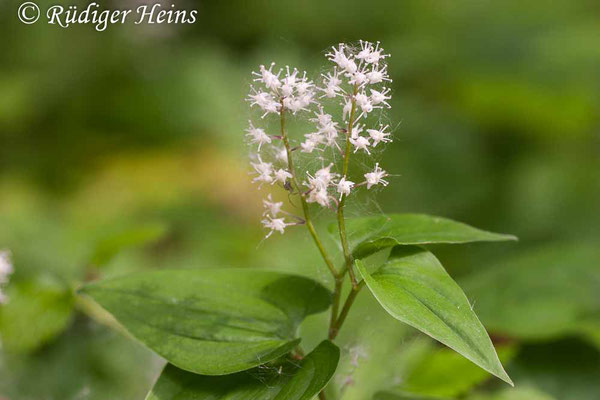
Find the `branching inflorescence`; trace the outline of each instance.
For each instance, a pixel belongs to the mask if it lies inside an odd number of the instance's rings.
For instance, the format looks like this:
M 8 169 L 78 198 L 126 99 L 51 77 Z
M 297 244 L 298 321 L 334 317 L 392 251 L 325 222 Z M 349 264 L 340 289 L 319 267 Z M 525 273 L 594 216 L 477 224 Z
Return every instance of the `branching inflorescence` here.
M 266 67 L 262 64 L 257 72 L 253 72 L 254 80 L 248 99 L 251 106 L 261 109 L 261 122 L 274 113 L 279 119 L 279 133 L 270 133 L 257 122 L 250 121 L 246 135 L 252 148 L 251 161 L 253 180 L 261 186 L 280 186 L 289 193 L 291 199 L 296 195 L 302 206 L 303 215 L 299 216 L 283 210 L 283 202 L 274 201 L 269 193 L 263 203 L 265 208 L 262 224 L 268 231 L 266 238 L 277 232 L 283 234 L 288 226 L 306 225 L 336 282 L 329 337 L 334 338 L 345 317 L 345 312 L 362 286 L 356 280 L 353 269 L 353 261 L 346 236 L 344 210 L 346 199 L 363 186 L 367 190 L 388 184 L 386 171 L 376 162 L 370 170 L 364 171 L 357 178 L 349 176 L 350 159 L 358 152 L 369 156 L 385 144 L 392 141 L 389 125 L 367 121 L 373 111 L 389 109 L 390 89 L 385 85 L 391 81 L 388 75 L 386 60 L 389 56 L 378 43 L 360 41 L 358 46 L 342 44 L 332 48 L 325 56 L 334 66 L 319 77 L 320 84 L 308 78 L 307 73 L 291 67 L 277 68 L 274 63 Z M 341 243 L 346 264 L 339 270 L 335 268 L 312 223 L 309 206 L 310 202 L 336 211 Z M 293 137 L 286 130 L 286 118 L 289 114 L 308 121 L 314 128 L 310 132 Z M 338 317 L 340 293 L 346 271 L 350 276 L 353 288 L 346 305 Z M 300 171 L 296 165 L 299 157 L 311 157 L 320 166 L 310 171 Z M 334 105 L 336 112 L 328 112 Z

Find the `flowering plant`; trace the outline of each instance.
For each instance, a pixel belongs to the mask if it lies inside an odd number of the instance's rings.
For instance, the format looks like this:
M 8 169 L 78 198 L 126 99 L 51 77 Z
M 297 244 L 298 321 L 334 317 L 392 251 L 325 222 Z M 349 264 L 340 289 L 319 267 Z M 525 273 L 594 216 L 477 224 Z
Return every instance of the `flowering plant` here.
M 412 326 L 449 347 L 488 372 L 511 384 L 489 337 L 462 291 L 431 252 L 424 247 L 428 244 L 510 240 L 515 237 L 480 230 L 448 219 L 417 214 L 397 214 L 351 218 L 345 216 L 345 202 L 359 190 L 368 190 L 388 185 L 391 176 L 376 162 L 371 162 L 364 171 L 354 172 L 363 165 L 357 155 L 373 156 L 392 140 L 390 127 L 380 122 L 391 98 L 386 54 L 380 44 L 362 41 L 356 46 L 341 44 L 325 55 L 333 67 L 315 81 L 294 68 L 277 69 L 274 64 L 259 67 L 248 97 L 251 107 L 260 109 L 260 118 L 250 122 L 246 134 L 252 150 L 251 161 L 253 180 L 261 188 L 277 188 L 288 196 L 292 207 L 297 201 L 302 215 L 297 215 L 271 192 L 266 196 L 262 223 L 269 237 L 275 232 L 281 233 L 293 226 L 306 226 L 334 282 L 332 291 L 312 279 L 273 271 L 240 269 L 163 270 L 136 274 L 86 285 L 81 290 L 110 312 L 130 333 L 169 362 L 148 396 L 148 400 L 225 399 L 327 399 L 326 387 L 337 369 L 340 351 L 334 342 L 358 294 L 365 286 L 393 318 Z M 312 213 L 315 206 L 335 212 L 337 222 L 332 228 L 339 237 L 343 266 L 336 267 L 314 224 Z M 330 311 L 329 324 L 323 341 L 307 355 L 300 346 L 298 327 L 307 315 Z M 287 123 L 291 116 L 314 124 L 312 131 L 294 135 L 289 132 Z M 387 251 L 384 265 L 374 265 L 369 256 Z M 269 119 L 277 120 L 278 132 L 271 132 L 267 125 Z M 350 282 L 349 294 L 342 300 L 344 282 Z M 301 171 L 299 165 L 308 165 L 306 172 Z M 374 113 L 380 117 L 372 122 Z

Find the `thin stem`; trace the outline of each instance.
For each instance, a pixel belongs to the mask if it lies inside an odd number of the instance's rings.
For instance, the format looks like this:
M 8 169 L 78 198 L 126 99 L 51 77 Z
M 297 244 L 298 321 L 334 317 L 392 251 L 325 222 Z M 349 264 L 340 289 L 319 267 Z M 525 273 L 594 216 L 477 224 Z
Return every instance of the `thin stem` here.
M 344 275 L 336 277 L 335 283 L 335 287 L 333 296 L 331 314 L 330 318 L 329 331 L 330 336 L 331 332 L 336 323 L 336 321 L 339 309 L 341 293 L 344 279 Z
M 286 151 L 288 162 L 288 167 L 289 171 L 292 176 L 292 181 L 300 198 L 304 215 L 305 223 L 327 266 L 333 276 L 337 279 L 338 273 L 324 247 L 315 229 L 311 219 L 308 205 L 302 192 L 296 176 L 296 173 L 293 162 L 292 153 L 285 127 L 286 120 L 285 119 L 285 109 L 282 100 L 280 114 L 281 128 L 281 135 Z
M 99 324 L 106 326 L 116 331 L 121 333 L 130 338 L 132 338 L 132 336 L 125 328 L 120 325 L 114 317 L 87 297 L 78 295 L 74 293 L 73 295 L 75 300 L 74 305 L 77 310 Z
M 347 195 L 343 195 L 338 203 L 337 216 L 339 232 L 345 260 L 345 267 L 348 271 L 354 289 L 357 287 L 357 281 L 353 269 L 353 258 L 349 248 L 345 226 L 344 208 Z M 344 155 L 343 172 L 343 178 L 347 176 L 351 151 L 351 143 L 350 141 L 355 121 L 356 105 L 355 95 L 357 94 L 358 86 L 354 85 L 352 100 L 352 105 L 346 135 L 346 147 Z
M 329 339 L 332 340 L 336 338 L 343 324 L 356 297 L 364 285 L 365 283 L 363 279 L 356 287 L 353 287 L 346 300 L 338 318 L 334 325 L 330 330 L 329 335 Z
M 327 400 L 327 399 L 326 395 L 324 391 L 321 391 L 318 396 L 320 400 Z

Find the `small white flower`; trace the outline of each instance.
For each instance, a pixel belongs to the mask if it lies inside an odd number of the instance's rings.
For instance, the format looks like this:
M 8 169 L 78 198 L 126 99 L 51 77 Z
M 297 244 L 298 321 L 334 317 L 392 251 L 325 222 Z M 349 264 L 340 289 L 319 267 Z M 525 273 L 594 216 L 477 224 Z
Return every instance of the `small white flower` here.
M 375 46 L 375 48 L 372 48 L 370 52 L 365 56 L 364 60 L 368 63 L 375 64 L 375 65 L 379 64 L 379 61 L 386 58 L 390 56 L 389 54 L 383 54 L 384 49 L 383 48 L 379 48 L 380 42 L 378 41 Z
M 272 163 L 267 162 L 263 162 L 258 155 L 258 163 L 251 162 L 251 164 L 258 176 L 253 179 L 253 182 L 270 183 L 273 181 L 272 173 L 273 173 Z
M 355 153 L 359 150 L 364 150 L 367 154 L 371 154 L 368 148 L 370 144 L 369 138 L 363 136 L 359 136 L 355 138 L 352 138 L 351 136 L 350 140 L 351 144 L 355 147 L 354 152 Z
M 307 92 L 303 94 L 298 96 L 296 100 L 295 106 L 293 111 L 296 112 L 301 110 L 306 111 L 308 111 L 308 106 L 312 103 L 313 103 L 314 94 L 311 92 Z
M 337 125 L 336 123 L 332 123 L 327 126 L 322 128 L 320 132 L 324 134 L 325 138 L 324 142 L 325 142 L 326 145 L 331 146 L 337 145 L 337 144 L 336 140 L 338 136 L 338 132 Z
M 384 131 L 389 128 L 389 125 L 384 126 L 380 124 L 380 128 L 378 130 L 372 129 L 367 129 L 367 131 L 369 135 L 373 140 L 373 145 L 371 146 L 376 147 L 378 143 L 383 142 L 393 142 L 391 141 L 393 140 L 389 139 L 390 133 Z
M 302 95 L 308 92 L 314 86 L 312 82 L 307 79 L 306 75 L 306 71 L 304 71 L 303 74 L 302 78 L 296 83 L 296 90 L 299 95 Z
M 286 170 L 282 169 L 278 169 L 278 170 L 274 172 L 274 179 L 272 183 L 272 184 L 279 181 L 283 184 L 285 184 L 287 180 L 292 178 L 292 174 Z
M 251 88 L 252 92 L 249 95 L 248 101 L 250 101 L 251 106 L 257 105 L 262 108 L 263 108 L 265 104 L 267 104 L 273 100 L 272 96 L 269 92 L 258 91 L 252 87 Z
M 270 230 L 269 232 L 265 237 L 267 238 L 271 236 L 274 231 L 278 231 L 281 235 L 285 232 L 285 228 L 290 224 L 286 223 L 284 218 L 273 218 L 268 216 L 263 220 L 261 221 L 264 227 Z
M 315 179 L 319 181 L 322 185 L 322 187 L 328 187 L 331 182 L 336 175 L 335 173 L 331 173 L 331 168 L 334 164 L 332 163 L 328 165 L 328 166 L 318 170 L 315 174 Z
M 335 63 L 343 70 L 345 70 L 349 74 L 353 74 L 357 69 L 356 63 L 345 54 L 345 44 L 339 44 L 338 48 L 332 47 L 333 52 L 326 54 L 329 60 Z
M 337 186 L 337 192 L 340 193 L 340 201 L 343 196 L 348 196 L 350 193 L 355 184 L 354 182 L 347 180 L 346 181 L 346 177 L 342 177 L 338 183 Z
M 356 56 L 357 59 L 364 60 L 368 57 L 369 57 L 373 48 L 373 44 L 367 41 L 360 40 L 359 43 L 360 41 L 361 50 Z
M 352 139 L 354 139 L 358 138 L 361 132 L 363 131 L 364 125 L 359 124 L 355 124 L 352 129 L 351 136 Z
M 309 203 L 316 203 L 324 207 L 328 207 L 330 203 L 330 197 L 326 189 L 325 188 L 322 188 L 318 189 L 314 189 L 310 191 L 306 200 Z
M 364 93 L 360 92 L 362 93 L 357 93 L 355 97 L 355 101 L 356 103 L 359 107 L 366 103 L 369 103 L 370 101 L 369 97 Z
M 280 104 L 275 100 L 271 94 L 267 92 L 257 91 L 255 88 L 251 87 L 251 92 L 248 96 L 248 100 L 251 106 L 258 105 L 264 112 L 263 117 L 269 113 L 278 113 L 280 108 Z
M 371 93 L 371 101 L 373 105 L 375 105 L 384 104 L 387 108 L 391 108 L 390 104 L 386 102 L 388 101 L 387 100 L 391 99 L 391 96 L 387 96 L 387 95 L 390 91 L 390 89 L 384 87 L 382 91 L 381 92 L 373 89 L 370 89 Z
M 264 215 L 269 214 L 274 218 L 281 212 L 281 209 L 283 205 L 283 202 L 273 202 L 271 194 L 268 194 L 267 199 L 263 201 L 263 205 L 266 211 L 262 214 Z
M 339 74 L 335 66 L 332 73 L 328 73 L 327 75 L 323 74 L 322 75 L 324 78 L 323 83 L 326 87 L 319 89 L 324 92 L 325 97 L 332 98 L 336 97 L 339 92 L 343 92 L 340 86 L 342 84 L 342 80 L 339 78 Z
M 283 85 L 287 85 L 293 88 L 295 86 L 296 82 L 296 78 L 298 71 L 295 67 L 290 74 L 290 70 L 289 66 L 286 66 L 286 75 L 283 80 Z
M 372 111 L 373 110 L 373 106 L 369 98 L 366 94 L 362 93 L 358 93 L 355 97 L 355 99 L 356 105 L 360 107 L 363 113 L 368 113 Z
M 373 70 L 372 71 L 367 73 L 366 76 L 370 84 L 376 84 L 384 81 L 390 81 L 390 80 L 387 75 L 387 66 L 384 66 L 380 69 L 373 68 Z
M 346 117 L 351 114 L 353 106 L 352 100 L 351 99 L 347 99 L 344 104 L 343 109 L 343 120 L 346 120 Z
M 326 124 L 320 126 L 319 132 L 326 135 L 330 135 L 337 134 L 338 130 L 337 123 L 332 121 Z
M 250 142 L 253 143 L 258 144 L 258 151 L 260 151 L 262 145 L 266 143 L 271 143 L 272 140 L 270 136 L 266 134 L 263 129 L 254 127 L 251 121 L 249 121 L 250 128 L 246 129 L 247 134 L 245 135 L 250 137 Z
M 301 152 L 306 153 L 311 153 L 315 150 L 319 143 L 319 142 L 314 140 L 308 137 L 305 141 L 300 144 L 301 150 Z
M 387 176 L 387 173 L 379 167 L 379 163 L 376 163 L 374 171 L 364 174 L 366 181 L 367 185 L 367 189 L 369 189 L 373 186 L 378 184 L 382 184 L 383 186 L 387 186 L 389 182 L 385 181 L 383 178 Z
M 277 90 L 281 86 L 281 82 L 279 81 L 279 77 L 281 70 L 276 74 L 272 73 L 272 69 L 275 65 L 274 61 L 270 66 L 268 71 L 263 64 L 259 66 L 260 72 L 252 72 L 259 77 L 254 80 L 259 81 L 263 83 L 267 88 L 273 90 Z
M 324 92 L 324 96 L 329 98 L 333 98 L 336 97 L 337 93 L 336 87 L 329 85 L 322 89 L 320 89 Z
M 277 217 L 277 216 L 281 211 L 283 204 L 283 202 L 274 202 L 272 199 L 271 194 L 269 194 L 266 200 L 263 200 L 263 206 L 265 209 L 265 213 L 264 211 L 263 215 L 269 214 L 273 217 Z
M 311 85 L 308 81 L 304 80 L 301 81 L 296 84 L 296 90 L 299 95 L 303 95 L 303 94 L 307 93 L 307 92 L 311 86 Z
M 307 134 L 304 135 L 306 139 L 300 146 L 301 146 L 301 151 L 307 153 L 312 153 L 312 151 L 316 149 L 318 145 L 322 143 L 323 139 L 322 134 L 319 132 L 315 132 Z
M 293 86 L 288 84 L 284 84 L 281 88 L 281 94 L 286 98 L 292 97 L 294 88 Z
M 354 60 L 348 59 L 345 63 L 344 67 L 343 67 L 348 74 L 350 75 L 354 74 L 357 70 L 358 68 Z
M 308 183 L 304 182 L 305 185 L 308 185 L 311 191 L 323 190 L 327 190 L 328 185 L 329 187 L 330 180 L 323 180 L 321 176 L 321 178 L 314 177 L 309 173 L 307 171 Z
M 352 76 L 352 80 L 351 78 L 348 82 L 349 84 L 354 85 L 360 86 L 367 82 L 368 80 L 366 75 L 363 71 L 357 70 Z
M 330 114 L 324 113 L 323 108 L 319 106 L 319 112 L 315 112 L 316 118 L 312 118 L 311 121 L 316 122 L 317 122 L 319 126 L 324 126 L 329 124 L 332 123 L 332 117 Z

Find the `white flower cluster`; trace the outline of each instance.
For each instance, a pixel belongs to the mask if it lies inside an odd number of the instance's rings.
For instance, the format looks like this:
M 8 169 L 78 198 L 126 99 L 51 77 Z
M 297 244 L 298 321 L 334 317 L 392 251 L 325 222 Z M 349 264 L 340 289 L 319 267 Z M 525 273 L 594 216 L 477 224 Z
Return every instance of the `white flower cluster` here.
M 8 283 L 9 277 L 13 272 L 13 266 L 10 259 L 10 252 L 5 250 L 0 252 L 0 304 L 3 304 L 7 302 L 7 297 L 2 290 L 2 286 Z
M 261 65 L 258 72 L 253 72 L 255 82 L 247 99 L 252 107 L 258 107 L 262 112 L 262 118 L 270 114 L 277 114 L 283 119 L 285 113 L 297 114 L 303 112 L 311 116 L 306 118 L 315 125 L 314 131 L 303 135 L 303 139 L 297 142 L 286 132 L 268 133 L 250 120 L 246 135 L 250 144 L 257 151 L 252 154 L 253 181 L 261 184 L 280 185 L 291 193 L 300 195 L 308 203 L 316 203 L 324 207 L 330 207 L 348 196 L 357 188 L 364 185 L 368 190 L 377 185 L 387 186 L 388 181 L 384 179 L 388 174 L 376 163 L 372 171 L 364 173 L 364 181 L 356 183 L 343 174 L 347 169 L 347 158 L 354 153 L 363 152 L 369 155 L 376 146 L 392 141 L 389 125 L 379 124 L 373 127 L 367 127 L 367 116 L 377 109 L 390 108 L 390 89 L 385 86 L 386 82 L 390 82 L 385 61 L 390 55 L 385 54 L 379 43 L 360 41 L 356 47 L 343 44 L 333 47 L 325 57 L 334 64 L 332 70 L 323 74 L 321 87 L 308 79 L 306 72 L 300 73 L 296 68 L 275 69 L 275 62 L 268 67 Z M 275 231 L 283 233 L 286 227 L 303 222 L 299 216 L 297 222 L 289 222 L 282 215 L 282 203 L 273 202 L 270 195 L 264 202 L 265 210 L 263 224 L 269 230 L 268 237 Z M 303 179 L 291 166 L 287 157 L 296 154 L 315 154 L 315 158 L 321 161 L 322 167 L 313 173 L 307 171 Z M 344 169 L 332 162 L 325 166 L 323 154 L 328 150 L 342 155 L 345 163 Z M 341 109 L 337 120 L 325 111 L 328 101 L 338 100 Z

